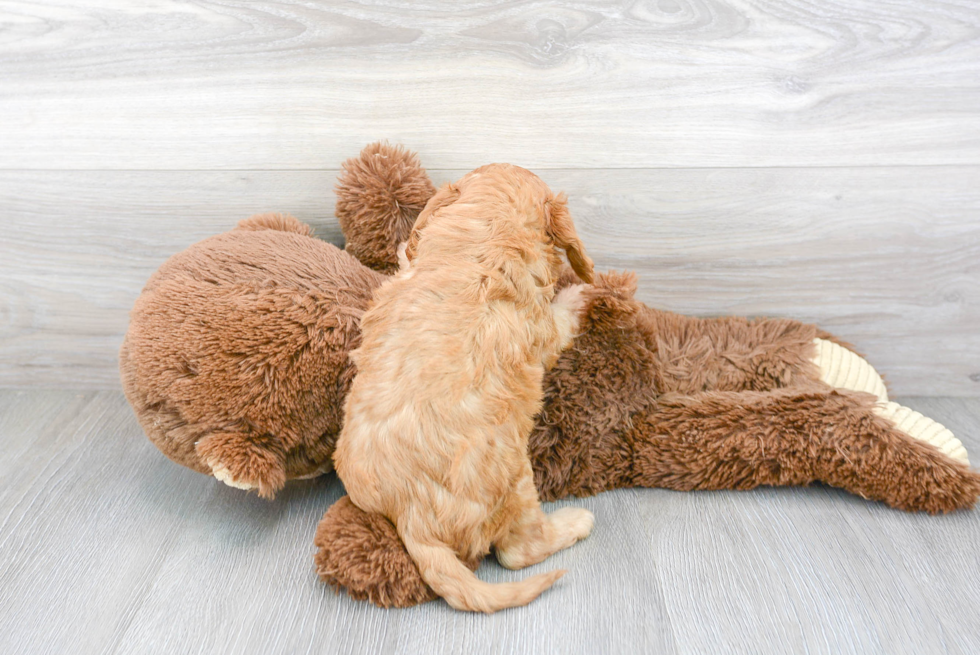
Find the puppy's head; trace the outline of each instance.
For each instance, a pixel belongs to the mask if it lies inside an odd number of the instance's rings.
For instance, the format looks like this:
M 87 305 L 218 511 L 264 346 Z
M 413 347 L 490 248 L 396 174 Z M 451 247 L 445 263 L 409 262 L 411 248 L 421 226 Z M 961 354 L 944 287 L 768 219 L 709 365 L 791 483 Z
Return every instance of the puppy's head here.
M 586 253 L 584 246 L 577 233 L 567 206 L 567 199 L 564 193 L 554 194 L 541 178 L 526 169 L 510 164 L 493 164 L 476 169 L 470 176 L 483 176 L 491 179 L 530 214 L 536 214 L 532 222 L 538 230 L 543 228 L 542 241 L 564 251 L 573 270 L 582 281 L 592 283 L 594 275 L 593 263 Z M 562 265 L 559 255 L 552 260 L 552 279 L 558 278 Z
M 593 263 L 586 253 L 584 246 L 576 231 L 567 206 L 567 200 L 564 194 L 555 195 L 539 177 L 526 169 L 509 164 L 491 164 L 479 168 L 452 184 L 445 184 L 428 202 L 416 221 L 406 246 L 405 257 L 410 263 L 416 256 L 421 233 L 436 213 L 454 204 L 463 196 L 468 199 L 466 213 L 476 216 L 485 210 L 480 207 L 492 208 L 501 197 L 523 210 L 515 214 L 504 212 L 504 216 L 525 217 L 522 225 L 508 222 L 499 223 L 505 230 L 517 230 L 513 234 L 526 234 L 526 229 L 540 230 L 540 241 L 565 252 L 572 269 L 581 280 L 591 283 L 593 279 Z M 556 254 L 551 259 L 551 278 L 557 278 L 562 266 L 560 256 Z M 503 216 L 490 210 L 483 218 L 497 222 Z
M 593 283 L 594 269 L 593 261 L 586 253 L 583 243 L 579 238 L 567 207 L 567 199 L 564 192 L 546 199 L 544 203 L 545 233 L 557 247 L 563 249 L 573 270 L 580 279 L 587 283 Z

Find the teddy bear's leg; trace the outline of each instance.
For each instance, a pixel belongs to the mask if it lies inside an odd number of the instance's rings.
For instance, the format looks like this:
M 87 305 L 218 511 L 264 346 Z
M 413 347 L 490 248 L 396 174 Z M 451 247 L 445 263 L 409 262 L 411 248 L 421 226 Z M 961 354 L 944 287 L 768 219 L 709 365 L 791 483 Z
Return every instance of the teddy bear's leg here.
M 890 421 L 900 431 L 915 439 L 931 445 L 944 454 L 965 464 L 969 464 L 967 451 L 960 441 L 944 426 L 918 412 L 894 402 L 879 402 L 875 406 L 873 411 L 878 415 Z
M 438 598 L 422 579 L 417 567 L 400 539 L 394 526 L 388 519 L 380 515 L 367 513 L 355 506 L 346 495 L 328 509 L 318 525 L 314 541 L 317 551 L 314 557 L 317 574 L 322 580 L 338 589 L 343 587 L 351 597 L 357 600 L 368 600 L 381 607 L 409 607 Z
M 765 391 L 790 387 L 802 390 L 816 390 L 824 386 L 870 393 L 882 401 L 888 401 L 886 386 L 877 371 L 848 345 L 813 325 L 789 319 L 748 319 L 740 317 L 697 318 L 645 307 L 644 312 L 652 328 L 650 336 L 665 392 L 691 393 L 706 391 Z
M 818 367 L 820 380 L 831 387 L 874 394 L 881 402 L 888 402 L 887 391 L 883 380 L 874 368 L 863 357 L 844 347 L 827 339 L 817 338 L 813 342 L 816 347 L 816 353 L 811 361 Z
M 980 474 L 903 430 L 907 419 L 890 420 L 878 414 L 874 396 L 844 391 L 821 393 L 782 390 L 768 393 L 742 392 L 709 392 L 693 396 L 664 396 L 656 407 L 633 418 L 634 482 L 637 486 L 664 487 L 679 490 L 708 489 L 749 489 L 761 485 L 788 486 L 820 481 L 903 510 L 936 513 L 971 507 L 980 493 Z
M 750 319 L 739 317 L 700 318 L 688 316 L 642 306 L 643 326 L 654 359 L 653 366 L 659 377 L 658 392 L 692 394 L 710 391 L 766 391 L 790 387 L 802 390 L 817 390 L 827 388 L 820 380 L 820 350 L 817 339 L 822 334 L 816 326 L 789 319 Z
M 198 441 L 195 447 L 198 454 L 210 468 L 214 477 L 232 487 L 249 490 L 255 489 L 261 497 L 271 499 L 284 485 L 286 480 L 285 463 L 285 450 L 279 439 L 269 435 L 259 435 L 247 432 L 228 431 L 212 433 Z
M 920 413 L 888 400 L 886 387 L 880 375 L 867 361 L 852 351 L 829 340 L 818 338 L 813 341 L 818 351 L 812 361 L 819 368 L 821 381 L 835 388 L 870 393 L 879 400 L 874 407 L 875 413 L 893 422 L 900 431 L 915 439 L 932 445 L 948 456 L 968 464 L 967 452 L 960 441 L 945 427 Z

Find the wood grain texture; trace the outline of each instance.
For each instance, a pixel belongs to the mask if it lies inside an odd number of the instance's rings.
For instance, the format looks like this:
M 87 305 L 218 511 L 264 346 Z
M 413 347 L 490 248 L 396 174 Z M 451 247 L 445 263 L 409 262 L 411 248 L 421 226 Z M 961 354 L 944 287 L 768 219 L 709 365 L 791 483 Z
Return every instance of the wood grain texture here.
M 232 229 L 239 220 L 263 211 L 289 211 L 316 227 L 319 237 L 342 244 L 342 236 L 332 215 L 336 172 L 275 174 L 263 172 L 72 172 L 0 172 L 0 206 L 4 215 L 4 235 L 0 247 L 0 386 L 118 387 L 117 352 L 128 323 L 128 313 L 148 277 L 169 256 L 206 237 Z
M 980 561 L 976 556 L 980 510 L 939 517 L 905 514 L 826 487 L 685 493 L 656 490 L 626 490 L 570 502 L 591 508 L 598 518 L 593 536 L 530 571 L 566 566 L 571 571 L 558 585 L 531 605 L 487 617 L 455 612 L 441 601 L 408 610 L 382 610 L 335 593 L 317 580 L 312 566 L 312 537 L 321 514 L 343 491 L 335 476 L 291 484 L 275 502 L 266 502 L 170 463 L 145 439 L 120 392 L 0 391 L 0 577 L 0 651 L 12 653 L 224 653 L 273 655 L 279 653 L 681 653 L 976 653 L 980 648 L 980 625 L 974 620 L 980 597 Z M 975 456 L 980 450 L 980 399 L 902 398 L 901 402 L 948 425 Z M 497 581 L 520 578 L 489 560 L 477 571 L 482 579 Z
M 0 1 L 0 169 L 331 169 L 370 140 L 386 136 L 424 150 L 431 167 L 462 168 L 477 162 L 510 161 L 534 168 L 581 168 L 980 164 L 980 13 L 974 0 L 834 0 L 652 0 L 489 3 L 395 0 L 381 4 L 307 0 L 266 2 L 52 0 L 32 2 Z
M 888 379 L 897 394 L 980 396 L 980 185 L 980 167 L 891 168 L 707 169 L 607 171 L 541 171 L 552 188 L 568 190 L 573 216 L 598 267 L 634 270 L 640 274 L 639 297 L 652 305 L 684 313 L 789 316 L 816 323 L 857 344 Z M 166 258 L 198 240 L 234 227 L 235 222 L 257 211 L 286 210 L 315 225 L 319 236 L 338 244 L 343 242 L 332 213 L 335 171 L 171 172 L 0 171 L 0 204 L 7 216 L 0 246 L 0 386 L 119 387 L 115 356 L 128 323 L 128 312 L 147 278 Z M 432 170 L 435 181 L 455 180 L 463 170 Z

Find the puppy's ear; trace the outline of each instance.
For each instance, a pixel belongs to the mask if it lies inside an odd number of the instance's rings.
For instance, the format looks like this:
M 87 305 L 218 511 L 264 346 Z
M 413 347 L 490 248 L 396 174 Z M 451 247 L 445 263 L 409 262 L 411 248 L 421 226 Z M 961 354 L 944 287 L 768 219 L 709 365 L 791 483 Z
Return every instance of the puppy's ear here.
M 579 238 L 567 207 L 567 197 L 562 193 L 545 202 L 546 231 L 557 246 L 564 249 L 572 268 L 580 279 L 587 283 L 593 282 L 594 272 L 593 262 L 586 253 L 583 243 Z
M 405 250 L 405 256 L 410 263 L 416 254 L 421 231 L 435 212 L 453 203 L 458 199 L 460 192 L 455 185 L 448 183 L 441 187 L 427 203 L 415 222 Z

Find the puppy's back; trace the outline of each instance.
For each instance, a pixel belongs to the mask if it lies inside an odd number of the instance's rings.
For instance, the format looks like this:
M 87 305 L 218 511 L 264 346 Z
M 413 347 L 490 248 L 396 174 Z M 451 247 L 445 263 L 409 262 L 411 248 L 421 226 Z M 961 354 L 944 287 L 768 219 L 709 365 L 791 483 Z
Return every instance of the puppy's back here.
M 539 179 L 520 174 L 515 187 L 497 194 L 492 176 L 513 174 L 504 167 L 481 180 L 479 172 L 463 178 L 477 181 L 462 191 L 444 188 L 429 203 L 415 227 L 427 236 L 409 243 L 412 267 L 380 288 L 362 322 L 362 345 L 352 356 L 359 372 L 346 404 L 346 424 L 335 455 L 336 467 L 355 505 L 391 518 L 425 581 L 455 608 L 487 612 L 530 602 L 565 573 L 554 571 L 513 583 L 493 585 L 481 581 L 458 560 L 485 556 L 496 530 L 489 522 L 510 523 L 505 514 L 524 511 L 506 499 L 514 495 L 517 481 L 530 474 L 525 445 L 542 396 L 543 351 L 559 342 L 551 305 L 550 285 L 560 258 L 544 237 L 544 194 L 551 194 Z M 532 210 L 534 192 L 541 196 Z

